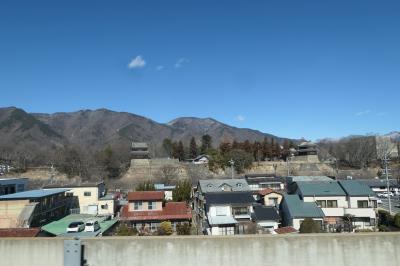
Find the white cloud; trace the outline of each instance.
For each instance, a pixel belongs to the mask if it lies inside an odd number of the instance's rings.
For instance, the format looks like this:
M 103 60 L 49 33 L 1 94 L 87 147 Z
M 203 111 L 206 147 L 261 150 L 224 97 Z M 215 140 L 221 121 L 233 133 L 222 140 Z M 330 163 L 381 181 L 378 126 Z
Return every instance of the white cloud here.
M 355 116 L 363 116 L 367 115 L 371 113 L 371 110 L 366 110 L 362 111 L 355 113 Z
M 164 67 L 165 66 L 159 65 L 156 67 L 156 71 L 160 71 L 164 69 Z
M 128 68 L 132 69 L 137 68 L 142 68 L 146 65 L 146 61 L 143 59 L 141 55 L 136 56 L 134 59 L 132 59 L 128 66 Z
M 236 118 L 236 120 L 240 122 L 244 122 L 246 118 L 242 115 L 237 115 Z
M 189 63 L 190 62 L 189 59 L 185 58 L 181 58 L 175 63 L 174 67 L 176 68 L 180 68 L 184 66 L 184 65 Z

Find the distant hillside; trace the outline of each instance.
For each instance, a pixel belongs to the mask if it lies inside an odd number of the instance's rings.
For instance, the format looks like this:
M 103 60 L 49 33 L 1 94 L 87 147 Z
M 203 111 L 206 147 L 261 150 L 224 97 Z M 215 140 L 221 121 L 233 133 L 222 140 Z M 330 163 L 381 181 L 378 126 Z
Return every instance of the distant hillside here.
M 16 150 L 24 150 L 24 147 L 37 147 L 30 150 L 33 151 L 39 147 L 43 150 L 53 149 L 68 144 L 78 145 L 87 150 L 94 150 L 102 148 L 109 144 L 129 148 L 131 141 L 143 141 L 149 143 L 153 150 L 153 155 L 158 152 L 164 138 L 170 138 L 174 141 L 181 141 L 188 143 L 191 137 L 195 137 L 199 143 L 201 136 L 208 133 L 211 137 L 215 146 L 224 141 L 242 141 L 246 140 L 253 141 L 260 141 L 267 137 L 282 141 L 282 138 L 255 130 L 233 127 L 211 118 L 196 118 L 190 117 L 178 118 L 166 124 L 156 122 L 145 117 L 125 112 L 117 112 L 105 109 L 91 110 L 83 110 L 75 112 L 47 114 L 34 113 L 30 114 L 21 109 L 14 107 L 0 108 L 0 148 L 11 147 Z

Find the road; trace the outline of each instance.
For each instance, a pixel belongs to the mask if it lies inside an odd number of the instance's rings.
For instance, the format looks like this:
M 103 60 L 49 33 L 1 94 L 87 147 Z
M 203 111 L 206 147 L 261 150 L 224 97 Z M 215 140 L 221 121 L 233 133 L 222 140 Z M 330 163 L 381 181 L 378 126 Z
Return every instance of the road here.
M 399 196 L 393 196 L 395 197 L 391 197 L 391 201 L 392 211 L 393 214 L 400 213 L 400 200 Z M 382 200 L 382 204 L 378 204 L 378 207 L 386 210 L 389 211 L 389 207 L 388 200 L 387 198 L 379 198 Z

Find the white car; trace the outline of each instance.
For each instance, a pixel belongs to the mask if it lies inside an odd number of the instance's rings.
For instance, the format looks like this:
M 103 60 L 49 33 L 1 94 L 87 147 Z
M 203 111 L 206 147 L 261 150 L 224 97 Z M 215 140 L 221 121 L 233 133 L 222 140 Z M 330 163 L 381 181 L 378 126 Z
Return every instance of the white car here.
M 85 232 L 95 232 L 100 229 L 100 226 L 98 221 L 87 221 L 85 225 Z
M 77 222 L 72 222 L 68 225 L 67 230 L 66 228 L 67 233 L 79 232 L 84 230 L 85 226 L 85 224 L 81 221 L 75 221 Z

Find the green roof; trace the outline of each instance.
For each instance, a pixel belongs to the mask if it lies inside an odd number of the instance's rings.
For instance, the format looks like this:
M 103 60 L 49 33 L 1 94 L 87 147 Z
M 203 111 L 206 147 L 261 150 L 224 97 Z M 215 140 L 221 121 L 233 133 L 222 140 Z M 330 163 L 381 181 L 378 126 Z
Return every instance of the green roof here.
M 320 182 L 315 181 L 305 182 L 296 182 L 300 193 L 303 196 L 346 196 L 346 193 L 338 183 L 337 181 L 333 181 L 327 182 L 324 181 Z
M 284 200 L 288 208 L 288 212 L 291 217 L 294 218 L 323 218 L 324 214 L 322 210 L 317 206 L 315 202 L 303 202 L 299 197 L 297 194 L 290 195 L 286 194 L 285 196 L 284 194 Z
M 338 181 L 340 185 L 347 194 L 347 195 L 352 196 L 375 196 L 375 193 L 367 184 L 361 183 L 355 180 L 341 180 L 339 181 Z
M 61 219 L 42 226 L 42 230 L 43 230 L 49 233 L 57 236 L 65 234 L 68 226 L 71 222 L 77 221 L 81 221 L 85 222 L 90 220 L 93 221 L 98 221 L 100 225 L 100 232 L 103 233 L 113 226 L 119 219 L 112 219 L 106 220 L 106 217 L 95 216 L 88 214 L 71 214 Z M 86 236 L 88 232 L 81 232 L 79 233 L 74 233 L 73 237 L 74 236 Z M 72 233 L 68 234 L 68 235 L 72 236 Z

